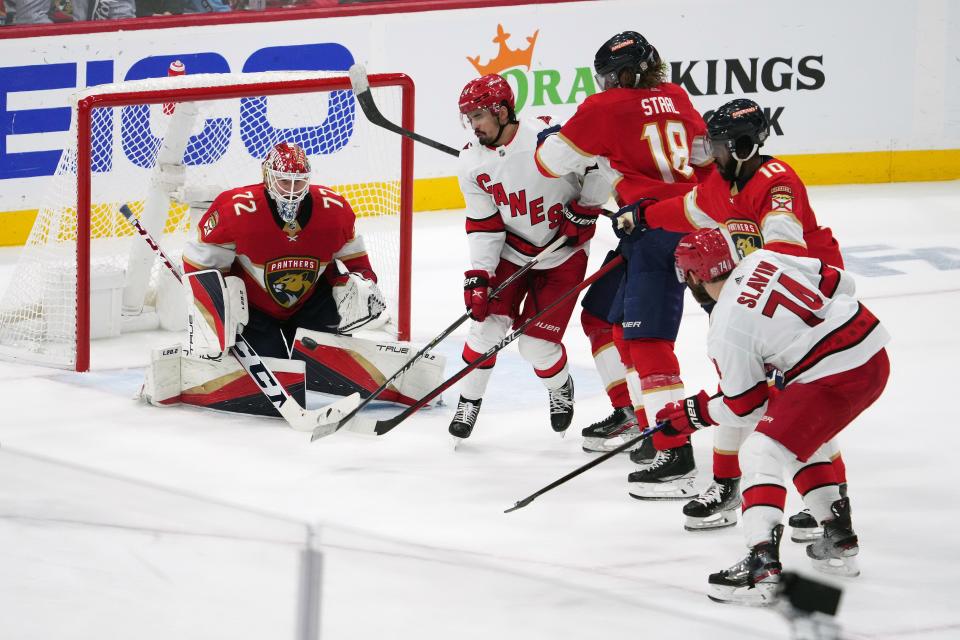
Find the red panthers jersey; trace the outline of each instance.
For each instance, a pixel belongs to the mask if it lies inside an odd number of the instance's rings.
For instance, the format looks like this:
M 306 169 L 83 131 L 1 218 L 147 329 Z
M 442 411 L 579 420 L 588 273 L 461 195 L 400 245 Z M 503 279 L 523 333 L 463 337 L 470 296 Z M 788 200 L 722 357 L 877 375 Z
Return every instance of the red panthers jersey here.
M 773 157 L 764 157 L 762 164 L 740 191 L 715 172 L 683 197 L 676 197 L 650 206 L 645 212 L 648 225 L 674 231 L 693 231 L 697 229 L 726 225 L 740 253 L 744 256 L 757 249 L 762 248 L 789 255 L 814 257 L 834 267 L 844 267 L 839 247 L 829 228 L 819 226 L 802 181 L 789 165 Z
M 319 185 L 311 185 L 293 222 L 285 224 L 268 198 L 263 184 L 254 184 L 222 192 L 197 224 L 197 238 L 187 243 L 183 256 L 184 267 L 187 272 L 214 268 L 241 278 L 245 284 L 251 306 L 279 320 L 289 319 L 313 294 L 319 279 L 335 259 L 341 260 L 349 270 L 375 279 L 362 239 L 355 231 L 355 214 L 347 201 L 334 191 Z
M 613 88 L 590 96 L 580 105 L 572 118 L 564 124 L 557 135 L 547 138 L 536 154 L 537 165 L 544 175 L 556 176 L 571 172 L 581 173 L 586 166 L 598 163 L 600 170 L 614 186 L 621 204 L 628 204 L 647 197 L 661 199 L 683 194 L 710 170 L 711 160 L 702 146 L 706 130 L 703 119 L 693 106 L 686 92 L 677 84 L 663 83 L 656 87 L 647 89 Z

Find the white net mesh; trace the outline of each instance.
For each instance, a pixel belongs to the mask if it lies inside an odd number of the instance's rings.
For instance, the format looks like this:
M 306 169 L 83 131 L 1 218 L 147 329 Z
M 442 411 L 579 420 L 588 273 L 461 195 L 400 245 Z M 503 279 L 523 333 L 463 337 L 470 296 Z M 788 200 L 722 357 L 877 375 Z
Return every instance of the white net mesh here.
M 249 87 L 250 95 L 217 99 L 217 94 L 243 92 L 246 85 L 331 77 L 347 78 L 334 73 L 212 74 L 143 80 L 98 87 L 76 96 L 152 91 L 194 87 L 209 88 L 209 99 L 178 103 L 94 108 L 91 113 L 90 175 L 77 176 L 77 108 L 71 123 L 74 146 L 64 151 L 7 291 L 0 300 L 0 356 L 71 368 L 76 366 L 77 318 L 77 182 L 90 181 L 91 337 L 104 337 L 135 328 L 178 328 L 183 319 L 179 294 L 165 293 L 163 268 L 118 210 L 126 203 L 176 263 L 193 223 L 219 191 L 262 181 L 261 161 L 271 147 L 279 141 L 297 142 L 309 154 L 313 172 L 312 183 L 326 185 L 345 196 L 358 216 L 358 232 L 364 236 L 370 258 L 388 302 L 394 334 L 397 326 L 400 290 L 400 247 L 401 137 L 368 123 L 349 90 L 318 89 L 303 93 L 265 96 L 263 88 Z M 398 85 L 372 89 L 376 104 L 390 121 L 402 121 L 402 91 Z

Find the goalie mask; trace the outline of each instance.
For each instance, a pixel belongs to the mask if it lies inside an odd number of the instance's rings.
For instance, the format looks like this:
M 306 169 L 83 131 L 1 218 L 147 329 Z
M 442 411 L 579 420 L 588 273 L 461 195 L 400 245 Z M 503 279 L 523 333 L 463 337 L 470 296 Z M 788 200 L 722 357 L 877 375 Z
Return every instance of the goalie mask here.
M 280 142 L 272 148 L 263 162 L 264 183 L 269 194 L 276 204 L 280 217 L 287 223 L 292 222 L 296 217 L 300 203 L 309 191 L 310 169 L 309 159 L 302 148 L 294 143 Z

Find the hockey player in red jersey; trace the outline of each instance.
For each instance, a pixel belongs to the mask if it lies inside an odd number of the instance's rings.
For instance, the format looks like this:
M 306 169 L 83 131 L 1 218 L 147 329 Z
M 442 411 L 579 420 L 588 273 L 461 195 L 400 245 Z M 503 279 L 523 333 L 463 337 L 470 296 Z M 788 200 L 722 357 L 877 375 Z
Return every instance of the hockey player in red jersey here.
M 542 177 L 533 162 L 539 134 L 549 123 L 543 118 L 516 120 L 512 88 L 500 75 L 491 74 L 470 81 L 460 94 L 459 109 L 466 125 L 474 132 L 477 140 L 466 145 L 460 155 L 458 174 L 467 209 L 466 228 L 471 267 L 465 273 L 464 300 L 473 320 L 463 351 L 464 361 L 472 362 L 503 338 L 508 330 L 583 281 L 587 263 L 587 247 L 603 204 L 609 197 L 610 186 L 597 171 L 574 170 L 556 180 Z M 562 338 L 577 300 L 571 298 L 528 328 L 518 342 L 519 350 L 548 390 L 552 430 L 563 433 L 570 425 L 573 414 L 574 389 Z M 459 402 L 448 432 L 460 441 L 472 433 L 496 355 L 466 376 L 461 384 Z M 491 300 L 490 291 L 561 236 L 569 238 L 566 245 L 554 250 L 530 271 Z
M 824 446 L 877 399 L 883 391 L 889 375 L 889 361 L 884 347 L 890 336 L 874 315 L 856 299 L 853 278 L 818 259 L 791 256 L 759 248 L 741 259 L 724 228 L 700 230 L 683 238 L 676 251 L 677 275 L 702 296 L 715 300 L 708 337 L 708 351 L 720 374 L 720 392 L 712 398 L 704 391 L 663 408 L 655 418 L 672 434 L 687 434 L 719 423 L 743 426 L 749 433 L 739 453 L 743 472 L 743 522 L 749 554 L 740 562 L 709 577 L 710 597 L 717 601 L 762 605 L 771 603 L 781 573 L 779 546 L 786 493 L 784 471 L 792 479 L 807 506 L 823 528 L 823 537 L 806 547 L 816 570 L 853 577 L 859 573 L 853 558 L 858 552 L 858 538 L 852 527 L 849 498 L 842 497 Z M 768 366 L 783 372 L 785 387 L 770 396 L 765 374 Z
M 819 225 L 802 181 L 787 163 L 760 152 L 769 134 L 769 124 L 760 105 L 748 99 L 735 99 L 718 108 L 707 123 L 709 153 L 715 158 L 717 170 L 684 196 L 660 201 L 638 209 L 627 223 L 686 232 L 723 225 L 727 229 L 741 258 L 761 247 L 784 254 L 817 258 L 833 267 L 843 268 L 839 246 L 830 229 Z M 714 483 L 684 509 L 689 529 L 715 528 L 735 524 L 740 498 L 738 489 L 740 474 L 737 455 L 744 430 L 723 425 L 714 431 Z M 813 518 L 805 512 L 790 518 L 794 541 L 802 541 L 819 535 L 819 527 Z M 837 449 L 831 456 L 841 486 L 845 488 L 846 478 L 842 457 Z
M 324 332 L 350 331 L 378 317 L 386 308 L 361 237 L 355 232 L 355 216 L 348 201 L 327 187 L 310 183 L 310 161 L 301 146 L 283 141 L 272 148 L 263 163 L 263 182 L 239 187 L 221 193 L 197 223 L 197 237 L 188 243 L 182 255 L 189 298 L 191 351 L 200 355 L 216 355 L 230 347 L 238 330 L 261 356 L 288 358 L 297 327 Z M 220 288 L 198 280 L 195 274 L 212 270 L 221 273 Z
M 536 153 L 537 166 L 545 176 L 558 176 L 597 163 L 614 187 L 621 207 L 647 198 L 662 199 L 685 194 L 712 169 L 703 145 L 705 125 L 683 88 L 665 81 L 665 67 L 656 49 L 640 34 L 629 30 L 611 37 L 597 52 L 594 63 L 601 92 L 588 97 L 556 135 L 549 137 Z M 627 258 L 626 278 L 612 310 L 603 305 L 585 310 L 594 318 L 584 319 L 583 326 L 599 331 L 605 320 L 621 324 L 626 346 L 624 353 L 640 378 L 643 405 L 636 412 L 642 426 L 668 402 L 684 397 L 679 365 L 673 349 L 682 312 L 684 286 L 674 278 L 673 251 L 682 234 L 655 230 L 626 237 L 620 248 Z M 655 437 L 656 456 L 640 450 L 634 460 L 653 463 L 629 475 L 630 495 L 640 499 L 683 498 L 694 494 L 695 463 L 688 438 Z M 609 301 L 613 296 L 598 296 Z

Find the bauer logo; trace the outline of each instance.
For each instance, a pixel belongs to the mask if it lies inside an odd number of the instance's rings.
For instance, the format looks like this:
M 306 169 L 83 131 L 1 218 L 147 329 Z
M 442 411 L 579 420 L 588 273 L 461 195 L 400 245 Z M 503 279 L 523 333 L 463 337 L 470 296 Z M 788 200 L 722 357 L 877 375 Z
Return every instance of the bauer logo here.
M 317 281 L 319 270 L 319 261 L 311 257 L 285 257 L 268 262 L 264 268 L 264 279 L 266 287 L 272 298 L 279 304 L 285 308 L 290 308 L 303 299 Z

